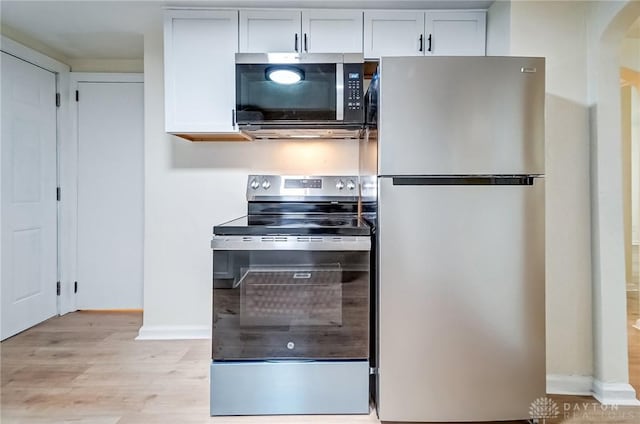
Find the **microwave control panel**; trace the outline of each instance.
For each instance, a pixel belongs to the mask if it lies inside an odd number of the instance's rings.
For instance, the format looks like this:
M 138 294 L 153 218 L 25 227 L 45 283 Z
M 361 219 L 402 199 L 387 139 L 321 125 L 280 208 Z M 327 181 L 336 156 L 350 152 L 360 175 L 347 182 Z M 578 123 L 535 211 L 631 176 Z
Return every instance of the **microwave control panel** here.
M 344 122 L 363 122 L 364 116 L 363 72 L 363 65 L 356 63 L 346 63 L 343 65 L 344 75 Z

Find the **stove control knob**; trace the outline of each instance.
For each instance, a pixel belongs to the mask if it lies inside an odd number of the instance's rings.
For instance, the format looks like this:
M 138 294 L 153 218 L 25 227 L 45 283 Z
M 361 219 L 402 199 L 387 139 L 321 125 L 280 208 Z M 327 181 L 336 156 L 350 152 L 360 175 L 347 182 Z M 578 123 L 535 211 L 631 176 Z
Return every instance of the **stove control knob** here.
M 354 190 L 354 189 L 356 186 L 355 182 L 353 180 L 349 180 L 347 183 L 347 188 L 350 190 Z
M 266 180 L 263 180 L 262 185 L 263 189 L 268 190 L 271 185 L 271 184 L 268 180 L 264 179 Z
M 258 180 L 254 178 L 250 183 L 250 187 L 254 190 L 258 189 L 260 185 L 259 181 Z
M 342 190 L 343 189 L 345 185 L 343 181 L 342 180 L 338 180 L 336 183 L 336 187 L 338 190 Z

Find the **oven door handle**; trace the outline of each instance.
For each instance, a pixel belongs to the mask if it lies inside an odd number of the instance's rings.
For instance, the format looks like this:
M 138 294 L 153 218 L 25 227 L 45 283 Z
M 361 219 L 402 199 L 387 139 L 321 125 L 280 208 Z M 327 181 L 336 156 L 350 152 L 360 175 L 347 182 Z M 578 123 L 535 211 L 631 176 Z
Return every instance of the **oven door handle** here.
M 369 236 L 228 236 L 220 235 L 213 237 L 211 244 L 212 250 L 233 251 L 272 250 L 293 250 L 316 251 L 371 251 L 371 240 Z

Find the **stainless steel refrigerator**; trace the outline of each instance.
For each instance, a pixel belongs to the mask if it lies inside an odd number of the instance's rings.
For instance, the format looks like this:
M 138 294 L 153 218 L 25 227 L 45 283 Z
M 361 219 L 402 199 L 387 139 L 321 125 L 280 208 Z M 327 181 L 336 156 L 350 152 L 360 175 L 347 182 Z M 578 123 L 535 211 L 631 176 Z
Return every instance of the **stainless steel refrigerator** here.
M 545 63 L 544 58 L 488 57 L 398 57 L 381 59 L 377 93 L 369 95 L 377 109 L 369 108 L 370 115 L 377 115 L 377 128 L 371 128 L 361 147 L 361 172 L 377 174 L 377 406 L 381 421 L 476 421 L 529 419 L 530 403 L 545 395 L 544 131 Z

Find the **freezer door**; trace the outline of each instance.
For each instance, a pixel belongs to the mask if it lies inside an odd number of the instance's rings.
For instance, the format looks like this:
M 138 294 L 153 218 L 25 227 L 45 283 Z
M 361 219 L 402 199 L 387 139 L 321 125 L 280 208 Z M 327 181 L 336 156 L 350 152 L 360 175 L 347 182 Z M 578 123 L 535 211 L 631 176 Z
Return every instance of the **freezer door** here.
M 383 57 L 380 64 L 379 123 L 379 175 L 544 174 L 544 130 L 545 62 L 542 58 L 494 57 Z
M 379 182 L 378 259 L 379 321 L 378 326 L 379 354 L 378 397 L 379 416 L 382 421 L 491 421 L 528 419 L 530 403 L 545 395 L 545 348 L 544 179 L 535 177 L 531 185 L 502 184 L 477 181 L 470 185 L 433 184 L 428 180 L 402 181 L 382 177 Z

